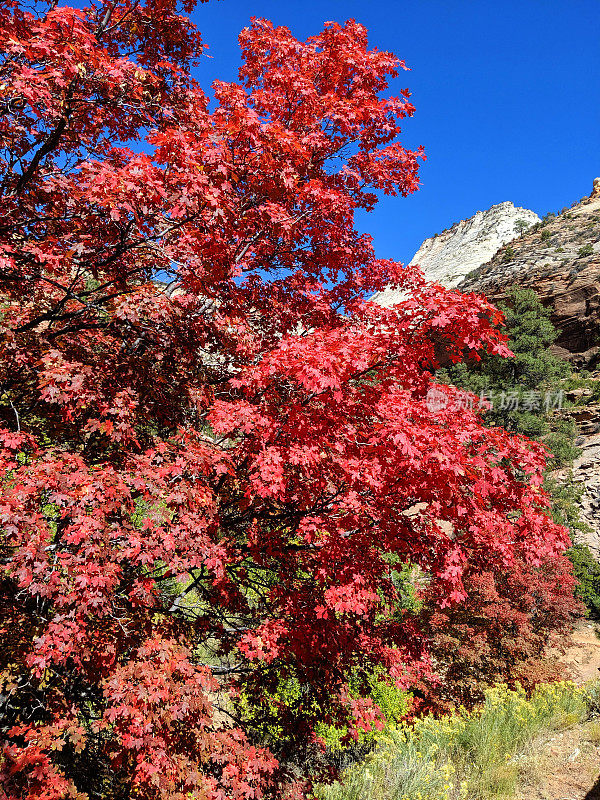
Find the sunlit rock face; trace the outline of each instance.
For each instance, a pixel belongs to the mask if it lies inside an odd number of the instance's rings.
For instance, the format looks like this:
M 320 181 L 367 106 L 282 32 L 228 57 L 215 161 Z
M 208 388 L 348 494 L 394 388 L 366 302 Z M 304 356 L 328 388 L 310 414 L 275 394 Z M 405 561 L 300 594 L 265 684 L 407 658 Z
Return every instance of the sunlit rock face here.
M 505 300 L 512 284 L 533 290 L 544 305 L 551 309 L 552 321 L 559 331 L 554 349 L 558 355 L 570 361 L 576 366 L 596 366 L 600 357 L 600 181 L 595 180 L 592 194 L 556 215 L 548 215 L 541 227 L 532 228 L 497 251 L 492 258 L 465 278 L 458 287 L 463 291 L 474 291 L 485 295 L 496 304 Z
M 424 272 L 426 278 L 439 283 L 449 288 L 455 287 L 473 270 L 490 260 L 503 245 L 518 236 L 528 227 L 540 221 L 536 213 L 527 209 L 516 207 L 510 202 L 504 202 L 493 206 L 486 211 L 479 211 L 472 217 L 455 224 L 441 233 L 425 240 L 411 261 L 411 265 L 418 264 Z M 401 293 L 391 287 L 374 295 L 373 300 L 384 306 L 390 306 L 401 299 Z

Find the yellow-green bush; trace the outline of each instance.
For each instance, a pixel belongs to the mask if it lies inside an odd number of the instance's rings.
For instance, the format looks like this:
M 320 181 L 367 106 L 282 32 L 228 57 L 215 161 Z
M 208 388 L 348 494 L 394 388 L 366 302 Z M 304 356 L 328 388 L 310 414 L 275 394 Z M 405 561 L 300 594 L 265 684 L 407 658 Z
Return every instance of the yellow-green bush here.
M 464 709 L 443 718 L 424 717 L 411 726 L 405 724 L 389 725 L 378 738 L 378 746 L 363 763 L 345 771 L 342 782 L 321 788 L 317 796 L 323 800 L 470 800 L 487 800 L 512 796 L 519 774 L 518 761 L 514 758 L 539 734 L 576 723 L 586 717 L 588 712 L 588 692 L 570 682 L 539 685 L 529 700 L 520 687 L 512 691 L 505 685 L 499 685 L 488 691 L 483 706 L 471 712 Z
M 387 724 L 388 728 L 395 725 L 408 714 L 410 707 L 410 695 L 405 691 L 397 687 L 394 682 L 386 679 L 381 668 L 366 676 L 366 686 L 359 686 L 358 675 L 353 675 L 349 682 L 350 695 L 354 697 L 367 696 L 379 707 Z M 334 752 L 343 749 L 348 732 L 348 727 L 338 728 L 328 725 L 318 725 L 316 733 L 323 738 L 329 750 Z M 377 737 L 377 731 L 374 729 L 370 731 L 360 731 L 359 736 L 359 742 L 364 744 L 374 742 Z
M 264 687 L 260 707 L 250 703 L 247 695 L 242 691 L 236 700 L 236 713 L 259 732 L 264 742 L 272 748 L 283 742 L 284 728 L 281 719 L 288 716 L 301 707 L 312 712 L 316 718 L 324 716 L 323 709 L 295 676 L 290 674 L 280 677 L 274 688 Z M 409 710 L 411 698 L 407 692 L 398 688 L 383 672 L 382 668 L 375 668 L 371 673 L 355 669 L 348 677 L 349 696 L 353 698 L 369 698 L 379 707 L 388 726 L 393 726 L 406 716 Z M 358 753 L 364 753 L 374 744 L 377 732 L 374 728 L 359 732 L 357 744 L 350 738 L 348 725 L 334 725 L 319 723 L 316 727 L 316 734 L 324 741 L 327 748 L 327 757 L 340 764 L 355 760 Z
M 409 729 L 402 726 L 388 730 L 380 737 L 378 748 L 363 763 L 345 771 L 343 783 L 338 782 L 329 787 L 322 787 L 317 796 L 323 800 L 408 800 L 452 800 L 461 796 L 454 793 L 454 787 L 459 785 L 455 768 L 444 749 L 436 743 L 423 741 Z

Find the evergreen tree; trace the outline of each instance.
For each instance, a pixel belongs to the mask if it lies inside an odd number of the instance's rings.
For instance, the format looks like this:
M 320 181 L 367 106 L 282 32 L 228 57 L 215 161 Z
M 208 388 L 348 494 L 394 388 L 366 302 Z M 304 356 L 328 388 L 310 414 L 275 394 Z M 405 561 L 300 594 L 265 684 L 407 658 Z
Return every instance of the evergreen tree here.
M 600 619 L 600 565 L 593 555 L 589 548 L 581 544 L 576 544 L 567 552 L 574 568 L 574 573 L 579 583 L 575 593 L 585 604 L 588 609 L 589 616 L 596 619 Z
M 533 291 L 512 286 L 506 302 L 498 305 L 505 317 L 505 325 L 510 347 L 515 356 L 511 358 L 484 354 L 480 360 L 463 362 L 438 372 L 438 379 L 465 389 L 479 395 L 482 404 L 487 400 L 492 406 L 485 414 L 486 422 L 543 442 L 552 454 L 551 468 L 563 467 L 572 462 L 578 452 L 574 444 L 576 426 L 572 421 L 552 418 L 551 411 L 562 404 L 561 381 L 570 375 L 570 366 L 552 354 L 549 348 L 556 338 L 557 332 L 550 319 L 550 311 L 544 307 Z

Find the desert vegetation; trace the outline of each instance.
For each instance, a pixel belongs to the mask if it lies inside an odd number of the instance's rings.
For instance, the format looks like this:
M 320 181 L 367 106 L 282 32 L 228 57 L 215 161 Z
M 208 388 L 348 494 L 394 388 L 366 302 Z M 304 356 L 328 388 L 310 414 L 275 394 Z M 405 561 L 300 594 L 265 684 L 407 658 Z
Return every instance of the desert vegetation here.
M 528 698 L 520 686 L 510 690 L 505 684 L 486 691 L 484 703 L 471 712 L 463 708 L 443 717 L 422 716 L 412 725 L 388 725 L 378 737 L 378 745 L 363 763 L 346 770 L 344 782 L 321 788 L 317 795 L 322 800 L 362 800 L 367 797 L 376 800 L 486 800 L 513 798 L 528 780 L 529 773 L 536 773 L 536 744 L 551 733 L 597 717 L 598 685 L 581 688 L 567 681 L 549 684 L 540 683 Z

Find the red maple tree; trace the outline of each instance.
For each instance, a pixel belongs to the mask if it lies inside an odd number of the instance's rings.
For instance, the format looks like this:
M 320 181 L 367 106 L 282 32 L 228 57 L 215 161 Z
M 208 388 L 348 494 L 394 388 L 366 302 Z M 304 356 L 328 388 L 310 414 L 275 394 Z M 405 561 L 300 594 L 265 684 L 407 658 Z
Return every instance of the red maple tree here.
M 425 611 L 421 622 L 430 634 L 429 650 L 442 680 L 425 681 L 421 687 L 422 693 L 421 704 L 438 712 L 452 710 L 458 703 L 470 707 L 483 701 L 485 689 L 500 680 L 513 688 L 518 683 L 529 691 L 539 682 L 558 680 L 567 676 L 566 666 L 555 658 L 571 632 L 574 617 L 584 613 L 584 608 L 574 601 L 573 592 L 576 584 L 569 559 L 565 556 L 544 556 L 539 563 L 519 558 L 517 553 L 509 568 L 501 566 L 480 571 L 467 569 L 463 575 L 467 598 L 464 602 L 440 609 L 435 597 Z
M 308 779 L 292 756 L 314 746 L 317 718 L 369 725 L 378 711 L 347 693 L 348 674 L 383 663 L 391 677 L 407 685 L 430 672 L 427 638 L 413 615 L 402 613 L 389 555 L 421 567 L 441 608 L 465 599 L 463 572 L 510 569 L 516 555 L 531 565 L 563 551 L 567 533 L 549 520 L 541 480 L 543 449 L 499 429 L 486 430 L 475 412 L 430 409 L 427 398 L 440 347 L 451 360 L 482 349 L 507 353 L 496 327 L 500 316 L 485 300 L 427 285 L 419 274 L 375 257 L 371 240 L 354 229 L 354 213 L 374 206 L 377 192 L 406 195 L 416 189 L 419 156 L 398 143 L 399 120 L 414 113 L 406 90 L 393 100 L 382 95 L 403 65 L 393 55 L 368 49 L 366 31 L 358 23 L 331 24 L 307 42 L 257 19 L 240 35 L 243 63 L 238 84 L 216 82 L 212 106 L 192 76 L 203 49 L 199 34 L 174 0 L 98 0 L 79 10 L 51 3 L 35 12 L 16 0 L 0 7 L 0 162 L 1 166 L 0 279 L 1 549 L 0 553 L 2 782 L 7 798 L 246 798 L 302 796 Z M 282 727 L 281 746 L 268 751 L 248 719 L 274 714 Z M 391 283 L 405 287 L 407 299 L 394 309 L 379 309 L 364 298 Z M 272 709 L 264 694 L 287 681 L 300 688 L 301 702 Z

